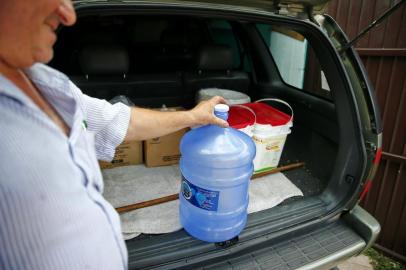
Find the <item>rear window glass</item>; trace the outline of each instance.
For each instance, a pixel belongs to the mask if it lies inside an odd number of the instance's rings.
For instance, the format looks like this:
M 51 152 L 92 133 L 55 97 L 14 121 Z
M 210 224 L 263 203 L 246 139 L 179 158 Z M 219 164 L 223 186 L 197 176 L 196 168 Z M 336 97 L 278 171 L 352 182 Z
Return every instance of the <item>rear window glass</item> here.
M 330 88 L 324 73 L 321 68 L 316 54 L 309 43 L 304 36 L 297 32 L 284 27 L 262 24 L 255 25 L 267 46 L 282 78 L 285 83 L 296 88 L 331 100 Z

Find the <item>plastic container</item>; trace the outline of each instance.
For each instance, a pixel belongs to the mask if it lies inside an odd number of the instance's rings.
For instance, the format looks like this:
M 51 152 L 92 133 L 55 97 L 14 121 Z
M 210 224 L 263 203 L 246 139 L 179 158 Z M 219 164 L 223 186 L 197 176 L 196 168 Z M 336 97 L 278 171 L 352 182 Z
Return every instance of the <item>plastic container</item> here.
M 227 102 L 227 104 L 232 105 L 248 103 L 251 101 L 249 96 L 243 93 L 235 91 L 223 89 L 215 88 L 205 88 L 207 89 L 202 89 L 198 91 L 196 98 L 196 103 L 199 103 L 200 101 L 207 100 L 215 96 L 221 96 L 225 98 Z
M 232 128 L 223 128 L 213 125 L 207 125 L 191 130 L 185 134 L 180 143 L 181 154 L 180 167 L 182 178 L 182 183 L 179 197 L 180 201 L 180 221 L 186 231 L 195 238 L 209 242 L 222 242 L 233 238 L 239 234 L 245 226 L 247 218 L 248 196 L 248 190 L 249 182 L 253 172 L 253 161 L 255 154 L 255 146 L 251 138 L 242 132 Z M 221 104 L 215 106 L 215 115 L 225 120 L 228 116 L 228 105 Z
M 128 106 L 135 106 L 135 105 L 127 96 L 121 95 L 119 95 L 114 97 L 110 100 L 108 101 L 112 104 L 114 104 L 120 102 Z
M 247 104 L 239 105 L 235 105 L 231 106 L 229 114 L 228 122 L 230 126 L 243 132 L 249 136 L 252 137 L 253 133 L 252 132 L 254 126 L 256 122 L 256 115 L 255 111 L 249 106 L 253 106 L 248 103 Z
M 286 141 L 287 135 L 291 133 L 291 128 L 293 125 L 293 110 L 289 104 L 284 101 L 277 99 L 263 99 L 255 102 L 232 107 L 230 113 L 230 117 L 228 121 L 231 126 L 240 130 L 251 136 L 256 146 L 257 153 L 254 162 L 254 173 L 257 173 L 274 169 L 278 166 L 283 150 Z M 265 103 L 259 103 L 262 101 L 273 101 L 281 103 L 289 107 L 292 113 L 290 116 Z

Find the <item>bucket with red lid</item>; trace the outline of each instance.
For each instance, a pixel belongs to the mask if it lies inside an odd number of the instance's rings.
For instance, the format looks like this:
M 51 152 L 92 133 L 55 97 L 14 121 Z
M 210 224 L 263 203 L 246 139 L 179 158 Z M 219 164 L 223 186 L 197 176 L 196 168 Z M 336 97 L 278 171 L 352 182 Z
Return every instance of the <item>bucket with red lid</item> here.
M 271 170 L 277 167 L 286 141 L 287 135 L 291 133 L 291 128 L 293 125 L 293 110 L 287 102 L 277 99 L 262 99 L 252 103 L 248 103 L 240 105 L 235 105 L 230 108 L 228 122 L 231 127 L 238 129 L 243 132 L 252 137 L 255 144 L 257 153 L 254 162 L 254 173 L 256 173 Z M 289 115 L 263 102 L 268 101 L 282 103 L 290 109 L 292 115 Z

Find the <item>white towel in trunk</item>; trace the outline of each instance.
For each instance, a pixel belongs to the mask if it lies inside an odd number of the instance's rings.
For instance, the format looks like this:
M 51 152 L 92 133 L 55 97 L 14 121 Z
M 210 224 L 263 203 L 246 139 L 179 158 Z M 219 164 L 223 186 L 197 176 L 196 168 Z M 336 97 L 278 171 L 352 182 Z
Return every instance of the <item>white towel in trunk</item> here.
M 143 165 L 119 167 L 103 171 L 105 185 L 104 190 L 104 196 L 114 207 L 118 207 L 167 196 L 179 192 L 181 180 L 181 176 L 178 165 L 152 168 L 147 168 Z M 124 213 L 120 215 L 123 235 L 125 239 L 130 239 L 135 237 L 142 233 L 149 234 L 153 234 L 168 233 L 176 231 L 182 228 L 179 219 L 179 200 L 169 202 Z M 249 199 L 248 213 L 251 213 L 271 208 L 277 205 L 289 197 L 304 195 L 283 173 L 276 173 L 262 177 L 250 182 L 249 193 Z

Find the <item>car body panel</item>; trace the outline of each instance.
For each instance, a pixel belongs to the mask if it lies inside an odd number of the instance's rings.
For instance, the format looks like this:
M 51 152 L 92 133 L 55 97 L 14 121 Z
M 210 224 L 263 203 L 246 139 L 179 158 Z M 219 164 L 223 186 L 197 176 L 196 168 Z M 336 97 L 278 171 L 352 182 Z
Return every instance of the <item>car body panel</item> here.
M 227 1 L 205 0 L 177 0 L 173 1 L 165 0 L 151 0 L 147 1 L 131 0 L 124 1 L 116 0 L 109 0 L 105 1 L 95 0 L 74 0 L 75 5 L 104 2 L 113 3 L 118 3 L 123 2 L 128 4 L 132 2 L 136 2 L 139 4 L 146 3 L 144 4 L 169 5 L 177 5 L 200 6 L 209 7 L 207 6 L 217 7 L 224 6 L 229 9 L 250 8 L 260 10 L 277 12 L 279 14 L 302 18 L 308 16 L 308 14 L 314 15 L 323 13 L 327 4 L 331 0 L 284 0 L 280 1 L 262 0 L 233 0 Z
M 333 18 L 328 15 L 316 15 L 315 19 L 334 45 L 339 53 L 351 85 L 355 98 L 359 112 L 363 136 L 367 153 L 366 169 L 362 177 L 362 181 L 358 191 L 356 192 L 351 200 L 352 207 L 357 203 L 359 194 L 364 187 L 372 180 L 376 172 L 379 161 L 379 153 L 382 147 L 382 126 L 378 104 L 372 84 L 367 75 L 364 67 L 355 49 L 351 47 L 344 51 L 341 50 L 349 41 L 345 34 Z

